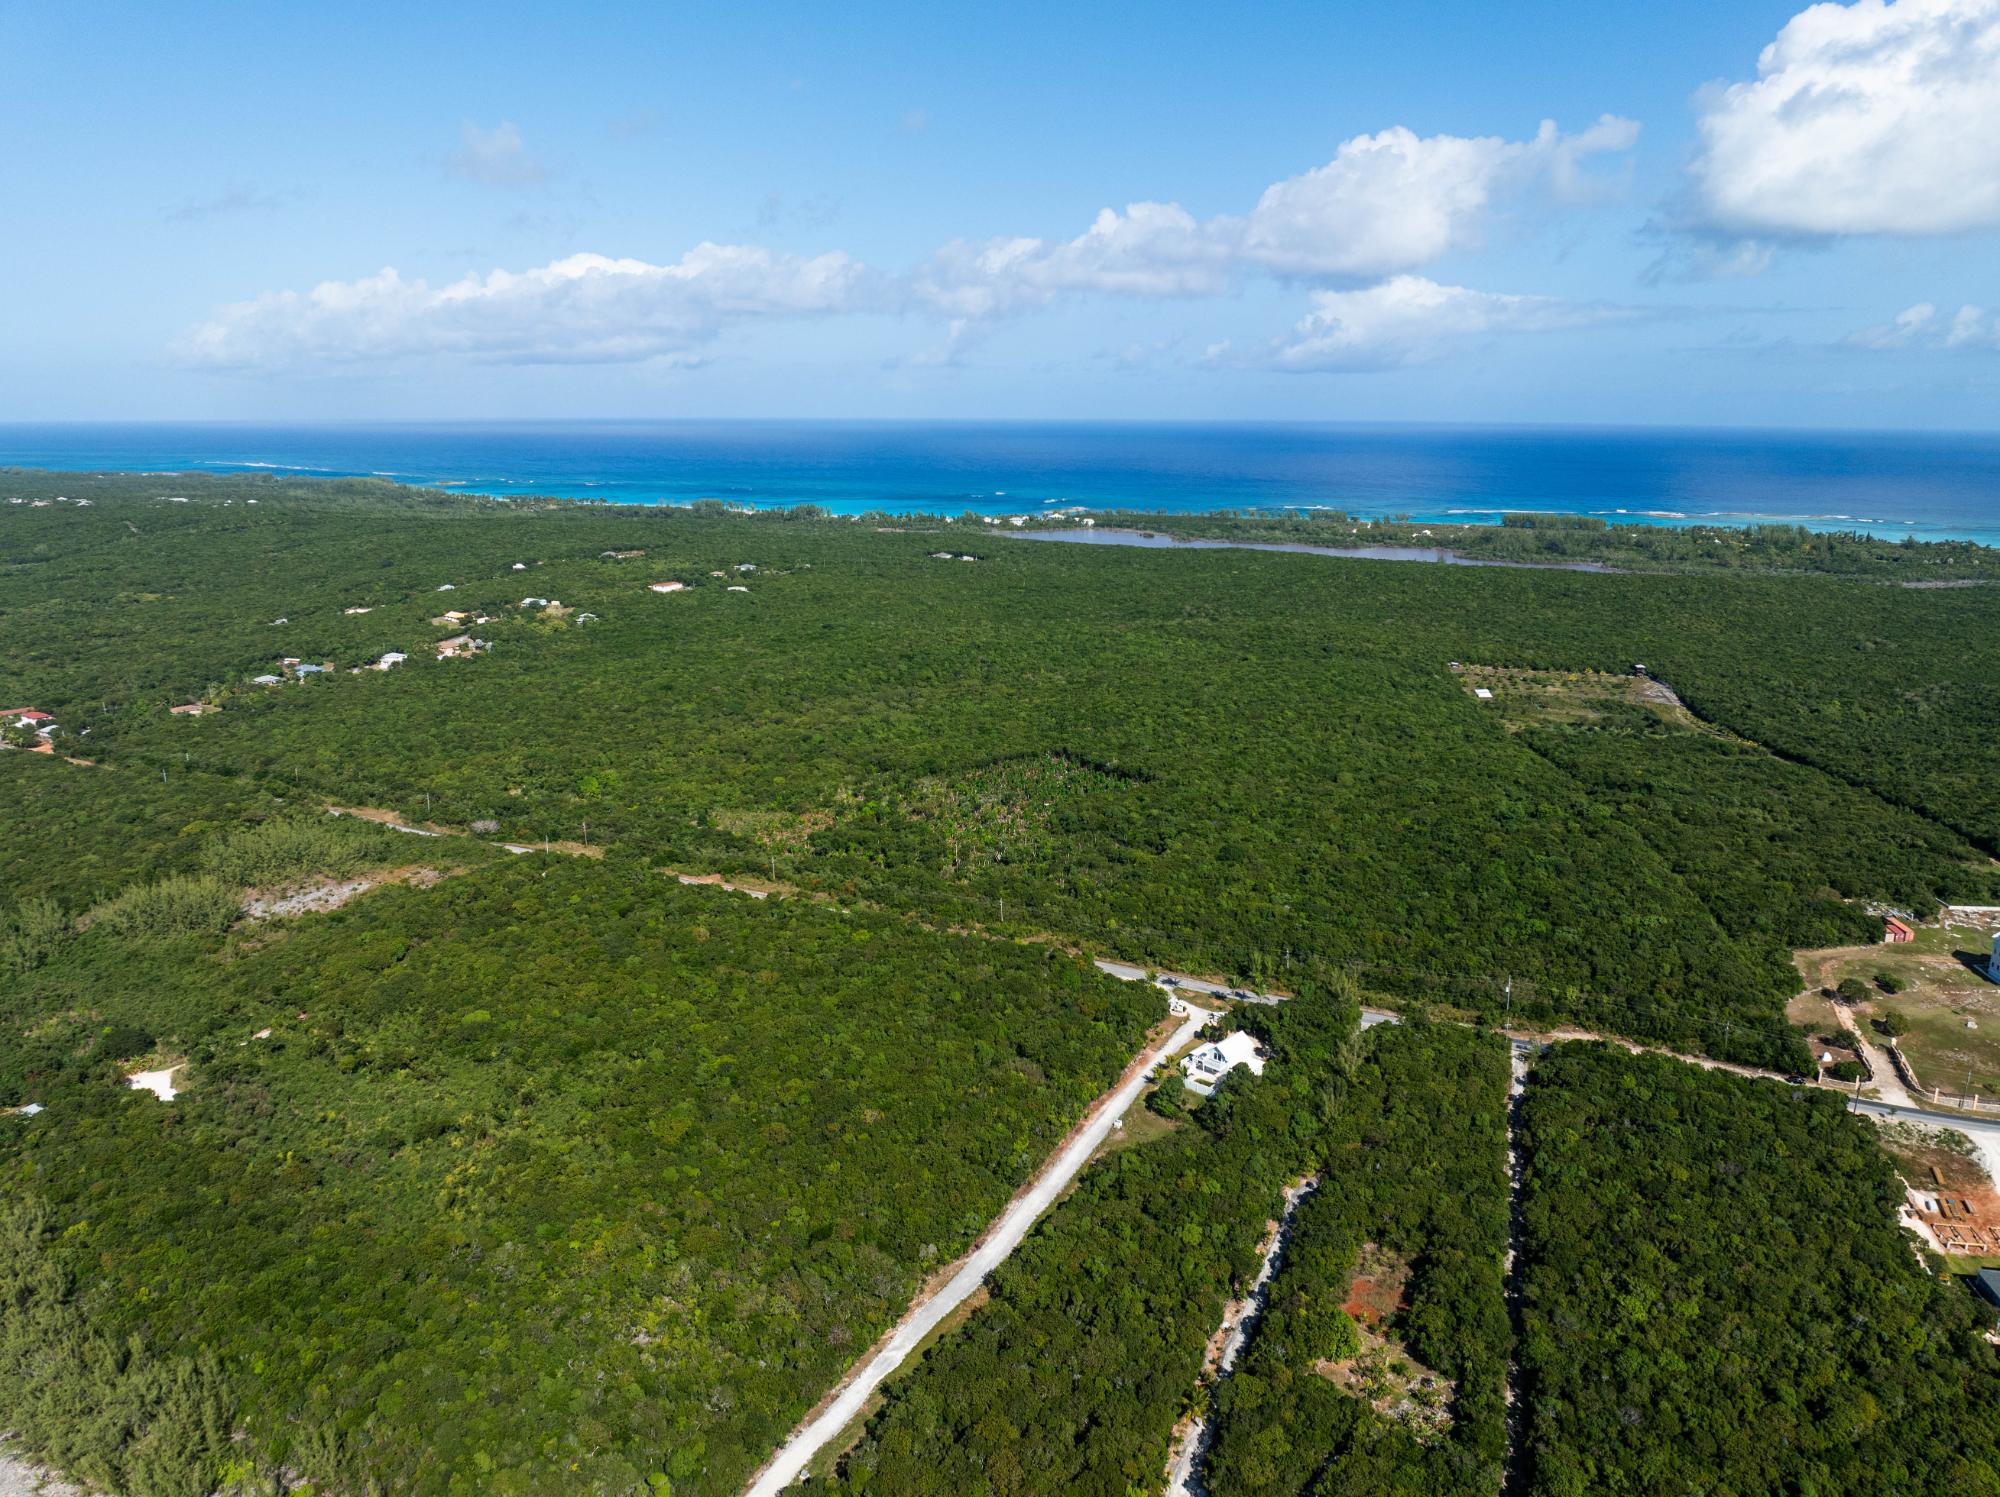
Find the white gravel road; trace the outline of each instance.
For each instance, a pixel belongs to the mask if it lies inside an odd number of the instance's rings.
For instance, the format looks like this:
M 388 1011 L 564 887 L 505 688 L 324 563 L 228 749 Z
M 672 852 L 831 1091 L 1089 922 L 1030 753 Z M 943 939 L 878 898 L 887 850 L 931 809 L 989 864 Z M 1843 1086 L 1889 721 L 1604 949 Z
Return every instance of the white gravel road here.
M 938 1292 L 911 1309 L 887 1337 L 853 1370 L 834 1398 L 796 1430 L 746 1488 L 746 1497 L 775 1497 L 792 1484 L 813 1456 L 858 1415 L 875 1389 L 907 1359 L 924 1337 L 979 1288 L 989 1274 L 1015 1250 L 1034 1223 L 1067 1188 L 1141 1092 L 1155 1063 L 1189 1043 L 1215 1012 L 1190 1005 L 1188 1015 L 1168 1039 L 1144 1052 L 1145 1061 L 1100 1103 L 1087 1122 L 1027 1189 L 1017 1196 Z

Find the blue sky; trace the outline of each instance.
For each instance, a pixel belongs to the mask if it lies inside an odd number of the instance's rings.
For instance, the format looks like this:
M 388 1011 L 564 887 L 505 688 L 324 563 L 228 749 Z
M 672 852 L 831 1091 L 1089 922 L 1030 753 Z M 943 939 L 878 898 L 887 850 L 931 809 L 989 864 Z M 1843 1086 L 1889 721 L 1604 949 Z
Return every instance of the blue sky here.
M 601 6 L 0 6 L 0 412 L 10 419 L 759 415 L 1296 418 L 1993 428 L 2000 408 L 2000 0 L 1867 0 L 1812 8 L 1747 1 L 1725 5 L 1429 5 Z

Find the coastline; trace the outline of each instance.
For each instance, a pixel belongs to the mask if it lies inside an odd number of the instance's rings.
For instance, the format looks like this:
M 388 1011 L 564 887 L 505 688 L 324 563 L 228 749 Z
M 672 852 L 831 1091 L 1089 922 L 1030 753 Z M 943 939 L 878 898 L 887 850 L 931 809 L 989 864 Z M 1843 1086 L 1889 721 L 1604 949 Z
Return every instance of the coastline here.
M 1393 560 L 1458 566 L 1567 571 L 1606 574 L 1619 573 L 1627 569 L 1590 561 L 1539 561 L 1467 556 L 1448 547 L 1361 543 L 1351 546 L 1174 536 L 1168 533 L 1116 527 L 1069 531 L 1019 529 L 1003 532 L 1009 539 L 1079 544 L 1120 545 L 1154 549 L 1220 549 L 1253 550 L 1319 555 L 1341 559 Z M 1960 585 L 1939 583 L 1929 586 Z
M 684 506 L 707 500 L 763 510 L 813 505 L 833 514 L 1046 516 L 1057 508 L 1179 516 L 1219 514 L 1302 522 L 1333 512 L 1361 520 L 1493 529 L 1525 513 L 1582 516 L 1610 525 L 1670 528 L 1800 526 L 1812 530 L 2000 546 L 2000 435 L 1972 433 L 1869 433 L 1597 428 L 1382 427 L 1225 423 L 680 421 L 315 424 L 124 423 L 62 424 L 0 423 L 0 471 L 366 479 L 490 498 Z

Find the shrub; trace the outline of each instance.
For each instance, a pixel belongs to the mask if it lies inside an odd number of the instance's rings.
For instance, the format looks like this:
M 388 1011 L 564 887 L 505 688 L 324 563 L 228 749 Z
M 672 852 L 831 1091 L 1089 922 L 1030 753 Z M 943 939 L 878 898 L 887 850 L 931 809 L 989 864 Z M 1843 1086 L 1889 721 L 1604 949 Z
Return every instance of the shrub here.
M 212 875 L 173 876 L 150 885 L 134 887 L 94 909 L 91 917 L 120 936 L 146 938 L 219 933 L 228 927 L 240 910 L 239 894 Z
M 1157 1115 L 1171 1119 L 1177 1119 L 1185 1116 L 1187 1109 L 1187 1097 L 1184 1079 L 1179 1070 L 1174 1070 L 1147 1096 L 1147 1107 Z
M 203 859 L 206 870 L 224 883 L 236 886 L 276 887 L 320 877 L 341 877 L 389 854 L 384 838 L 390 834 L 329 817 L 317 819 L 288 818 L 272 820 L 232 833 L 209 846 Z
M 0 971 L 26 972 L 40 966 L 53 956 L 70 933 L 70 921 L 61 907 L 51 899 L 28 899 L 0 918 Z
M 1878 972 L 1874 978 L 1875 985 L 1885 994 L 1893 995 L 1902 992 L 1907 985 L 1901 977 L 1889 972 Z
M 1833 1080 L 1845 1083 L 1853 1083 L 1863 1080 L 1865 1076 L 1864 1068 L 1857 1060 L 1841 1060 L 1827 1068 L 1826 1075 Z
M 106 1026 L 93 1047 L 93 1059 L 115 1061 L 129 1059 L 147 1054 L 155 1046 L 155 1038 L 144 1030 L 128 1024 Z
M 1865 1001 L 1869 995 L 1866 985 L 1859 978 L 1850 976 L 1841 979 L 1835 991 L 1840 999 L 1851 1004 Z
M 1885 1009 L 1875 1021 L 1875 1027 L 1883 1034 L 1891 1038 L 1900 1037 L 1908 1032 L 1909 1024 L 1906 1016 L 1900 1011 L 1893 1009 Z
M 210 1352 L 189 1358 L 154 1351 L 138 1336 L 124 1337 L 104 1329 L 93 1311 L 109 1308 L 79 1292 L 74 1260 L 44 1208 L 37 1203 L 11 1202 L 0 1208 L 0 1363 L 32 1374 L 8 1378 L 6 1421 L 27 1450 L 82 1478 L 91 1488 L 190 1497 L 213 1491 L 231 1474 L 234 1407 L 221 1367 Z

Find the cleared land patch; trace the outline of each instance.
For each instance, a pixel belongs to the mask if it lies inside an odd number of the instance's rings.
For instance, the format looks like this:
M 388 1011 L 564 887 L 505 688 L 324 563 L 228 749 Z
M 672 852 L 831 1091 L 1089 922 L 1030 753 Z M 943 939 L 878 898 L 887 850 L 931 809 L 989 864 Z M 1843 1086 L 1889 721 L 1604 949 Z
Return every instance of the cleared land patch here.
M 1377 1414 L 1403 1423 L 1421 1445 L 1435 1444 L 1449 1431 L 1456 1387 L 1450 1378 L 1422 1364 L 1396 1332 L 1397 1316 L 1408 1309 L 1409 1265 L 1370 1243 L 1364 1243 L 1343 1309 L 1354 1324 L 1358 1346 L 1350 1357 L 1317 1361 L 1314 1370 L 1340 1388 L 1366 1401 Z

